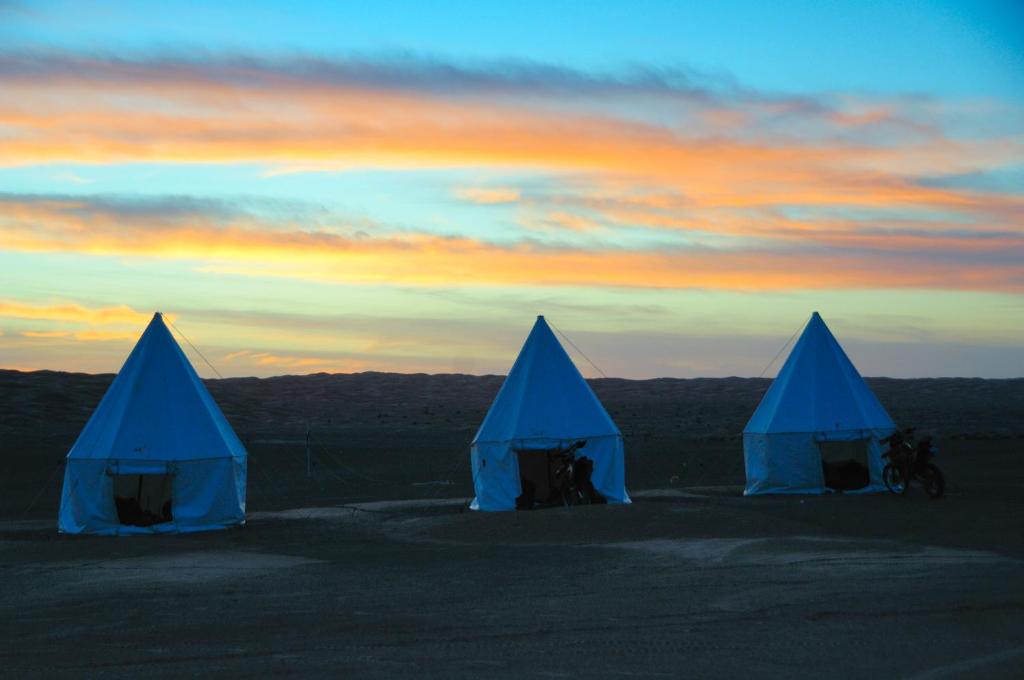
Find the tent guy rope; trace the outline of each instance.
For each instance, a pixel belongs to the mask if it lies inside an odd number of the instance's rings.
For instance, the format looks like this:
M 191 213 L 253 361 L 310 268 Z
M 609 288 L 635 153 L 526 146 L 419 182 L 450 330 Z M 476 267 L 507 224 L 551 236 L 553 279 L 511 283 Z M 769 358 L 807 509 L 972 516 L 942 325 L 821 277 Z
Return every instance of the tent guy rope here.
M 581 349 L 556 326 L 548 320 L 548 324 L 564 339 L 604 378 L 608 378 L 608 377 L 601 368 L 596 365 Z
M 809 319 L 799 326 L 765 367 L 759 375 L 758 378 L 763 378 L 764 376 L 771 367 L 778 359 L 785 350 L 792 342 L 794 338 L 798 335 L 803 328 L 805 328 L 811 317 L 807 317 Z
M 176 326 L 169 318 L 167 321 L 170 325 L 203 360 L 220 379 L 224 379 L 224 377 L 202 353 Z

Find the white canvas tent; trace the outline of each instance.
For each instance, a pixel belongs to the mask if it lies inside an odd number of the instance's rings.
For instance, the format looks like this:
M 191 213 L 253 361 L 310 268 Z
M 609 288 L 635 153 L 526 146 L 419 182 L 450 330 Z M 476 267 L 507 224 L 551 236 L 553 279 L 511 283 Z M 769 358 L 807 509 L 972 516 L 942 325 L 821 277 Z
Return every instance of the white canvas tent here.
M 543 317 L 539 316 L 517 359 L 502 386 L 472 443 L 471 450 L 472 471 L 476 496 L 470 508 L 481 510 L 512 510 L 521 491 L 517 451 L 539 450 L 565 447 L 578 440 L 586 440 L 586 447 L 577 454 L 590 458 L 594 464 L 592 481 L 596 489 L 612 503 L 630 503 L 624 481 L 624 453 L 622 435 L 550 329 Z
M 122 534 L 188 532 L 215 529 L 245 523 L 247 452 L 167 328 L 160 313 L 156 313 L 67 456 L 58 528 L 63 533 Z
M 825 451 L 834 446 L 863 456 L 870 482 L 860 492 L 884 490 L 880 440 L 895 431 L 894 423 L 848 358 L 817 312 L 811 318 L 778 375 L 769 388 L 744 430 L 744 449 L 747 485 L 745 495 L 772 493 L 824 493 L 826 489 L 822 463 Z

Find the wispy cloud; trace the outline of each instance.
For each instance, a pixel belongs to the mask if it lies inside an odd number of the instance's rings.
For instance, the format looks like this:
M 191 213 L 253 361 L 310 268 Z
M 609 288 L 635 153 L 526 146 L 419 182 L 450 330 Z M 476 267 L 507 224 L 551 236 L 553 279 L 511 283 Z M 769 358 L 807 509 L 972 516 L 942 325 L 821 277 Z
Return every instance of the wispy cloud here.
M 16 327 L 39 323 L 44 327 L 31 327 L 17 332 L 17 337 L 32 341 L 45 342 L 47 346 L 81 342 L 117 342 L 137 339 L 149 315 L 138 312 L 127 306 L 101 307 L 91 307 L 72 302 L 62 302 L 54 304 L 23 302 L 18 300 L 0 299 L 0 319 L 7 320 Z
M 61 172 L 54 175 L 54 179 L 60 182 L 64 182 L 82 186 L 85 185 L 93 184 L 96 180 L 87 179 L 71 172 Z
M 834 244 L 817 235 L 808 241 L 782 239 L 717 248 L 695 245 L 626 248 L 603 245 L 590 247 L 550 244 L 526 239 L 506 243 L 404 230 L 374 234 L 343 228 L 301 230 L 293 224 L 269 222 L 216 204 L 211 212 L 203 212 L 201 202 L 160 213 L 158 205 L 129 201 L 125 210 L 110 197 L 94 202 L 84 198 L 0 196 L 0 232 L 8 249 L 185 259 L 199 264 L 203 271 L 352 283 L 445 285 L 455 280 L 465 284 L 547 286 L 571 285 L 748 290 L 908 287 L 1008 291 L 1024 290 L 1024 274 L 1020 266 L 1024 237 L 1011 231 L 988 234 L 899 234 L 910 243 L 887 249 L 874 247 L 888 235 L 837 231 Z M 67 315 L 97 314 L 88 310 L 67 309 Z M 24 307 L 23 314 L 56 313 Z M 119 314 L 137 314 L 125 308 Z
M 492 207 L 462 213 L 507 215 L 510 230 L 492 234 L 486 222 L 459 225 L 447 219 L 444 233 L 414 224 L 398 227 L 299 206 L 266 210 L 227 201 L 175 196 L 142 199 L 113 195 L 1 195 L 0 247 L 11 250 L 181 259 L 210 272 L 387 285 L 616 286 L 749 290 L 910 287 L 1018 292 L 1024 285 L 1024 191 L 956 180 L 1018 167 L 1024 157 L 1024 125 L 1012 125 L 1020 111 L 1003 102 L 941 102 L 926 97 L 800 96 L 753 91 L 729 80 L 679 69 L 627 69 L 617 73 L 592 73 L 520 61 L 464 64 L 425 59 L 262 59 L 240 56 L 123 58 L 63 53 L 0 53 L 0 165 L 136 162 L 259 162 L 269 183 L 282 174 L 355 168 L 486 168 L 479 180 L 444 183 L 440 199 Z M 509 180 L 509 176 L 543 177 L 540 187 Z
M 101 325 L 123 323 L 139 325 L 146 322 L 149 316 L 124 305 L 112 307 L 88 307 L 73 303 L 44 304 L 30 303 L 7 299 L 0 299 L 0 318 L 76 322 Z
M 140 333 L 114 331 L 92 330 L 75 331 L 73 334 L 76 340 L 87 342 L 99 342 L 137 340 Z
M 560 211 L 555 211 L 547 214 L 543 219 L 544 223 L 573 231 L 589 231 L 597 228 L 601 225 L 592 218 L 583 215 Z
M 775 113 L 802 111 L 833 115 L 829 108 L 813 98 L 770 96 L 744 89 L 720 75 L 711 76 L 693 69 L 634 66 L 616 73 L 590 73 L 538 62 L 519 60 L 492 60 L 474 65 L 421 57 L 401 56 L 374 59 L 348 58 L 329 59 L 298 57 L 272 59 L 253 56 L 202 55 L 195 59 L 175 55 L 135 58 L 42 51 L 0 54 L 0 76 L 13 82 L 50 82 L 161 86 L 185 84 L 218 88 L 343 89 L 428 93 L 447 96 L 516 95 L 657 95 L 706 103 L 740 100 L 762 102 Z M 153 73 L 164 75 L 155 83 Z
M 40 339 L 60 339 L 71 338 L 77 341 L 88 342 L 101 342 L 131 340 L 138 339 L 138 333 L 89 329 L 76 331 L 62 330 L 36 331 L 25 331 L 20 334 L 25 338 Z
M 25 337 L 32 338 L 46 339 L 53 338 L 63 338 L 71 335 L 70 331 L 25 331 L 21 334 Z
M 264 375 L 269 368 L 276 372 L 296 372 L 300 373 L 331 372 L 355 372 L 366 370 L 370 364 L 364 359 L 345 357 L 325 357 L 301 355 L 288 355 L 263 351 L 242 350 L 226 354 L 222 360 L 225 364 L 230 364 L 234 373 L 244 372 L 247 367 Z
M 514 203 L 520 199 L 520 193 L 517 189 L 508 187 L 461 187 L 456 189 L 455 194 L 460 199 L 472 203 L 484 205 L 503 204 Z
M 350 218 L 260 214 L 221 202 L 178 197 L 130 201 L 120 197 L 6 196 L 1 221 L 5 249 L 171 257 L 201 261 L 206 270 L 339 281 L 436 285 L 456 280 L 482 284 L 761 288 L 909 286 L 1019 290 L 1024 194 L 1013 191 L 985 191 L 934 177 L 984 173 L 1019 164 L 1024 156 L 1024 128 L 958 135 L 944 106 L 926 98 L 859 99 L 847 96 L 789 96 L 755 92 L 730 82 L 680 70 L 635 69 L 617 74 L 595 74 L 536 64 L 496 63 L 471 66 L 419 59 L 371 60 L 262 59 L 231 57 L 125 59 L 57 53 L 27 54 L 0 54 L 0 125 L 5 131 L 0 164 L 138 162 L 258 162 L 271 165 L 270 174 L 368 167 L 394 168 L 470 166 L 538 173 L 550 178 L 545 191 L 527 191 L 505 182 L 457 187 L 456 200 L 518 211 L 508 222 L 524 226 L 523 233 L 490 240 L 477 228 L 452 228 L 443 236 L 412 225 L 403 230 L 367 229 Z M 1008 104 L 992 103 L 977 116 L 1008 117 Z M 628 233 L 655 229 L 672 234 L 658 239 Z
M 954 190 L 920 186 L 915 177 L 990 169 L 1019 161 L 1024 151 L 1023 131 L 986 137 L 949 135 L 941 108 L 920 99 L 863 102 L 846 98 L 770 95 L 677 70 L 637 69 L 616 75 L 597 75 L 544 65 L 508 63 L 469 67 L 427 60 L 362 61 L 284 60 L 214 57 L 203 60 L 97 58 L 70 54 L 0 55 L 0 124 L 7 130 L 0 163 L 11 165 L 58 161 L 256 161 L 281 164 L 284 172 L 371 167 L 446 167 L 464 165 L 588 172 L 648 178 L 684 191 L 707 205 L 908 203 L 957 207 L 964 199 Z

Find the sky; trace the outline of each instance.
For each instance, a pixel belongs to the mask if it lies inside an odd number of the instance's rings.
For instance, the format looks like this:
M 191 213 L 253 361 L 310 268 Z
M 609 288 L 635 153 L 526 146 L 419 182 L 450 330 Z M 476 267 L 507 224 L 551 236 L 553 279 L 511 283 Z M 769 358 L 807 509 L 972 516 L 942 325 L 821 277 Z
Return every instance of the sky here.
M 161 310 L 210 363 L 182 345 L 204 377 L 367 371 L 505 373 L 539 313 L 586 355 L 566 343 L 583 374 L 637 378 L 775 375 L 788 339 L 818 310 L 865 376 L 1024 377 L 1024 5 L 1018 2 L 388 2 L 0 2 L 0 368 L 113 372 L 119 368 L 154 311 Z

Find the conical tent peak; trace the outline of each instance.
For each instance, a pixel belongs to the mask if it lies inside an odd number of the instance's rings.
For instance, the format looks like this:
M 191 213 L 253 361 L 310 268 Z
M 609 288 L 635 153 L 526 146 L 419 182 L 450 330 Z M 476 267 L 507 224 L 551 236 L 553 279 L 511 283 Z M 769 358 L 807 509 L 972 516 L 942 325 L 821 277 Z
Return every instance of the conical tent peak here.
M 744 433 L 828 433 L 891 429 L 894 425 L 891 419 L 847 356 L 821 317 L 816 312 L 807 324 L 782 367 L 746 426 Z
M 539 316 L 475 437 L 474 442 L 506 442 L 537 438 L 555 439 L 584 438 L 588 436 L 620 436 L 619 431 L 543 318 Z
M 155 312 L 151 320 L 146 329 L 147 333 L 151 329 L 162 329 L 169 334 L 170 330 L 163 316 L 162 312 Z
M 827 333 L 831 334 L 827 325 L 819 314 L 820 313 L 814 311 L 805 326 L 805 332 L 810 331 L 817 333 L 824 331 Z

